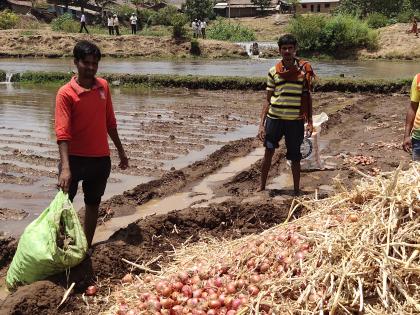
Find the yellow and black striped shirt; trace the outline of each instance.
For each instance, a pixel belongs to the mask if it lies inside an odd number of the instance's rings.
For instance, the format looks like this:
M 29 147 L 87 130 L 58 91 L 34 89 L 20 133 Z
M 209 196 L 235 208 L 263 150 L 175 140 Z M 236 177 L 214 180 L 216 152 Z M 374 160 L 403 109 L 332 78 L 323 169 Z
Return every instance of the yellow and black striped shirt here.
M 304 83 L 304 77 L 303 73 L 299 76 L 297 81 L 287 81 L 278 74 L 275 67 L 272 67 L 269 71 L 267 81 L 267 91 L 273 91 L 273 96 L 271 97 L 269 110 L 267 116 L 274 119 L 295 120 L 302 119 L 301 114 L 301 102 L 303 91 L 308 89 L 307 88 Z

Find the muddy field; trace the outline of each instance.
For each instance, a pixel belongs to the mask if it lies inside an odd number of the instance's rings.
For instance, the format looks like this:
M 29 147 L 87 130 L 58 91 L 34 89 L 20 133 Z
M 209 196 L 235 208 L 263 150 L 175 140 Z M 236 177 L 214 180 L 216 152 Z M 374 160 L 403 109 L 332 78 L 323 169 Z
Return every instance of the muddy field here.
M 130 160 L 130 167 L 124 171 L 117 169 L 118 160 L 116 152 L 112 146 L 113 169 L 105 199 L 120 193 L 141 183 L 160 178 L 164 173 L 172 169 L 179 169 L 203 158 L 230 140 L 253 136 L 256 132 L 255 125 L 260 99 L 260 94 L 235 92 L 231 93 L 225 92 L 212 93 L 204 91 L 171 90 L 113 89 L 113 98 L 120 134 Z M 7 231 L 19 235 L 26 224 L 34 219 L 49 202 L 56 192 L 56 184 L 58 153 L 53 130 L 53 113 L 56 88 L 35 90 L 35 88 L 4 85 L 0 85 L 0 205 L 18 211 L 24 210 L 30 214 L 21 222 L 14 221 L 0 226 L 0 230 Z M 75 201 L 76 207 L 80 207 L 83 199 L 78 195 Z M 207 103 L 207 99 L 212 99 L 211 103 Z
M 66 314 L 96 314 L 107 308 L 109 292 L 131 268 L 120 259 L 135 261 L 156 269 L 170 260 L 173 249 L 187 242 L 193 242 L 206 235 L 228 238 L 236 238 L 246 234 L 258 232 L 283 221 L 288 212 L 292 198 L 291 193 L 292 183 L 283 150 L 278 150 L 274 159 L 267 191 L 257 193 L 262 152 L 255 138 L 231 142 L 203 160 L 175 170 L 162 168 L 156 180 L 143 184 L 111 198 L 103 204 L 98 234 L 112 232 L 112 236 L 104 242 L 97 243 L 92 256 L 70 273 L 70 279 L 66 280 L 65 275 L 23 287 L 5 299 L 0 307 L 0 314 Z M 406 95 L 344 94 L 333 93 L 317 93 L 315 97 L 315 113 L 324 111 L 330 115 L 330 120 L 325 124 L 321 135 L 322 159 L 328 169 L 303 172 L 302 185 L 305 194 L 317 194 L 320 198 L 332 193 L 336 188 L 334 181 L 349 186 L 361 176 L 357 169 L 368 175 L 395 169 L 400 163 L 409 161 L 409 156 L 400 149 L 404 125 L 404 118 L 408 99 Z M 184 127 L 184 137 L 207 125 L 220 131 L 240 126 L 240 122 L 256 123 L 262 93 L 213 93 L 198 91 L 203 98 L 211 98 L 211 102 L 190 103 L 182 110 L 177 106 L 178 116 L 195 123 L 193 128 Z M 148 127 L 151 132 L 163 131 L 168 139 L 179 125 L 171 121 L 166 129 L 157 124 L 160 119 L 152 116 L 166 114 L 151 111 L 140 117 L 149 118 L 142 128 Z M 1 265 L 3 278 L 16 245 L 12 238 L 2 237 L 0 241 Z M 3 156 L 16 155 L 19 162 L 31 161 L 34 165 L 50 165 L 56 157 L 21 157 L 21 153 L 16 153 L 5 150 Z M 77 283 L 75 292 L 60 310 L 55 310 L 66 288 L 73 281 Z M 81 293 L 91 282 L 99 286 L 99 295 L 94 298 L 83 299 Z M 226 119 L 226 110 L 221 106 L 213 106 L 218 100 L 229 102 L 229 117 L 239 120 Z M 208 129 L 189 141 L 193 144 L 201 144 Z M 146 152 L 155 146 L 156 142 L 148 140 L 140 150 Z M 368 156 L 368 165 L 360 165 L 358 155 Z M 194 115 L 184 112 L 202 104 Z M 155 211 L 155 215 L 144 217 L 147 211 Z M 165 147 L 160 147 L 159 152 L 168 153 Z M 179 142 L 174 148 L 183 148 Z M 174 133 L 175 141 L 181 136 Z M 164 212 L 179 209 L 168 214 Z M 207 121 L 202 126 L 200 120 Z

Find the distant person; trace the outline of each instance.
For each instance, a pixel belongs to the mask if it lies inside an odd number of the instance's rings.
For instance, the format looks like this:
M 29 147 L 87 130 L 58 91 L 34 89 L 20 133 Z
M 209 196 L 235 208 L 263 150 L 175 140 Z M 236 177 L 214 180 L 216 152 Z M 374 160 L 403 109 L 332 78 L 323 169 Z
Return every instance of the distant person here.
M 113 16 L 113 26 L 115 33 L 115 35 L 119 36 L 120 35 L 119 30 L 119 20 L 117 15 L 115 13 Z
M 107 19 L 107 23 L 109 32 L 109 35 L 114 35 L 114 29 L 113 18 L 110 14 Z
M 111 168 L 110 151 L 108 141 L 108 136 L 111 138 L 117 149 L 120 161 L 119 167 L 125 170 L 128 166 L 128 160 L 118 134 L 116 121 L 109 86 L 106 80 L 96 76 L 99 62 L 101 58 L 101 52 L 96 45 L 88 41 L 79 41 L 73 49 L 74 63 L 77 69 L 77 74 L 66 84 L 59 89 L 56 99 L 55 116 L 55 129 L 60 156 L 58 185 L 64 192 L 69 194 L 69 198 L 72 202 L 78 190 L 79 181 L 81 181 L 84 195 L 85 209 L 84 231 L 87 239 L 88 245 L 91 246 L 96 227 L 100 203 L 106 187 Z
M 410 99 L 411 101 L 408 107 L 406 117 L 405 130 L 403 144 L 403 149 L 407 152 L 412 151 L 412 157 L 413 161 L 420 161 L 420 112 L 419 108 L 420 96 L 420 74 L 417 74 L 414 78 L 412 82 L 411 92 Z
M 265 153 L 262 164 L 260 188 L 259 191 L 265 190 L 268 175 L 275 150 L 279 147 L 279 142 L 284 136 L 287 151 L 286 158 L 291 161 L 291 165 L 294 185 L 294 194 L 299 196 L 300 190 L 300 184 L 301 158 L 302 160 L 301 147 L 305 134 L 304 124 L 307 123 L 306 132 L 306 136 L 310 136 L 313 132 L 312 111 L 312 98 L 310 93 L 311 81 L 314 76 L 313 70 L 309 63 L 296 59 L 297 43 L 296 38 L 290 34 L 281 36 L 278 42 L 279 51 L 283 59 L 269 70 L 267 81 L 267 92 L 266 101 L 262 109 L 258 137 L 264 143 L 265 149 Z
M 201 26 L 201 21 L 199 18 L 196 22 L 197 26 L 196 32 L 197 30 L 196 37 L 199 38 L 202 36 L 201 29 L 202 31 Z
M 133 34 L 136 34 L 137 30 L 137 17 L 133 12 L 130 18 L 131 29 L 131 33 Z
M 207 24 L 205 20 L 201 22 L 201 30 L 202 38 L 205 39 L 206 37 L 206 30 Z
M 88 29 L 86 27 L 86 17 L 84 13 L 82 11 L 82 14 L 80 20 L 80 29 L 79 33 L 82 33 L 83 32 L 83 28 L 89 35 Z
M 418 31 L 417 18 L 415 17 L 414 16 L 412 22 L 412 26 L 411 30 L 408 30 L 407 32 L 408 34 L 410 33 L 414 33 L 418 38 Z
M 197 34 L 197 26 L 198 28 L 197 24 L 197 20 L 195 20 L 197 19 L 193 20 L 192 25 L 192 30 L 194 39 L 195 38 Z

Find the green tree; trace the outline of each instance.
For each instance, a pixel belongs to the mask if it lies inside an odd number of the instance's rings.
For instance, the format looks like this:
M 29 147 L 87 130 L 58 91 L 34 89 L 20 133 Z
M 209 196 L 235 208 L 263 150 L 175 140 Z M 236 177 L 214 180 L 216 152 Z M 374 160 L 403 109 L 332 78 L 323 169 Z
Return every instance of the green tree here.
M 213 10 L 214 4 L 214 0 L 186 0 L 182 7 L 183 10 L 191 20 L 198 18 L 201 19 L 213 19 L 215 15 Z
M 251 0 L 251 3 L 259 7 L 261 11 L 260 10 L 261 14 L 264 14 L 266 8 L 268 8 L 271 4 L 271 0 Z
M 401 12 L 408 6 L 413 9 L 420 4 L 420 0 L 340 0 L 339 12 L 354 14 L 361 17 L 365 17 L 371 13 L 380 13 L 384 15 L 389 17 L 393 17 L 397 15 Z

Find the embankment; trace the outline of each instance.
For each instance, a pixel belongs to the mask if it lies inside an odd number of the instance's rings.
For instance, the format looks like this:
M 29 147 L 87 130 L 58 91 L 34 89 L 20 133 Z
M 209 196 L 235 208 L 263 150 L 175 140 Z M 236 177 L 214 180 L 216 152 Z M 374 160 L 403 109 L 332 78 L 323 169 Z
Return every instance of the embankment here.
M 85 34 L 62 33 L 49 30 L 0 30 L 0 57 L 36 57 L 59 58 L 73 55 L 72 49 L 79 40 L 88 40 L 93 42 L 100 47 L 103 56 L 122 58 L 133 57 L 138 57 L 148 59 L 172 59 L 197 58 L 190 54 L 191 44 L 190 40 L 180 41 L 176 41 L 168 36 L 157 37 L 147 36 L 134 36 L 130 35 L 114 36 L 105 35 Z M 200 38 L 199 42 L 201 54 L 200 57 L 208 59 L 231 58 L 247 58 L 248 56 L 244 49 L 230 42 L 211 40 L 201 40 Z
M 121 74 L 103 74 L 101 75 L 113 85 L 180 88 L 216 90 L 264 90 L 266 86 L 265 78 L 226 77 L 220 76 L 193 76 L 171 75 L 143 75 Z M 411 83 L 411 79 L 395 80 L 353 80 L 338 78 L 329 78 L 316 81 L 314 87 L 315 91 L 324 92 L 367 92 L 384 94 L 400 92 L 404 93 L 408 91 Z M 11 80 L 12 82 L 31 83 L 37 84 L 44 83 L 55 83 L 60 84 L 69 80 L 73 74 L 72 73 L 52 72 L 26 72 L 14 74 Z M 0 78 L 5 77 L 5 73 L 0 70 Z

